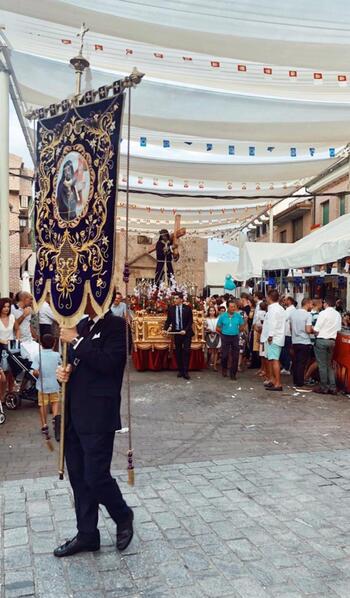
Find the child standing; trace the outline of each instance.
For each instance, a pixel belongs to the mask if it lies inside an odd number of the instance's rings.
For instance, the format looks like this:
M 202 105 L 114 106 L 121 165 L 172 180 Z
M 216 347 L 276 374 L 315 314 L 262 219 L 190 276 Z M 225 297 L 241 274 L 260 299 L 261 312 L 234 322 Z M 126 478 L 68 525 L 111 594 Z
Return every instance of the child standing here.
M 56 369 L 61 363 L 61 359 L 59 353 L 52 351 L 56 340 L 52 334 L 44 334 L 41 340 L 41 349 L 38 356 L 33 360 L 32 365 L 33 373 L 37 378 L 36 387 L 38 391 L 38 404 L 40 409 L 41 429 L 44 439 L 48 441 L 50 438 L 47 422 L 47 407 L 51 405 L 53 416 L 53 427 L 56 440 L 59 440 L 60 421 L 59 410 L 59 384 L 56 377 Z

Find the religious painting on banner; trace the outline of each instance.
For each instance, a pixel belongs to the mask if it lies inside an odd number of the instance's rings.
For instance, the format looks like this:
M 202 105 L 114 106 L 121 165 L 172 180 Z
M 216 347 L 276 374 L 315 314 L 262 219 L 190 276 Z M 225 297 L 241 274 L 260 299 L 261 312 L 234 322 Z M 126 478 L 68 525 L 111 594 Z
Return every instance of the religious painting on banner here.
M 66 113 L 40 120 L 37 127 L 37 167 L 35 203 L 35 231 L 37 260 L 34 283 L 34 298 L 39 305 L 44 301 L 48 291 L 51 296 L 51 304 L 56 316 L 68 326 L 74 326 L 84 313 L 88 295 L 97 314 L 102 315 L 109 306 L 113 290 L 115 255 L 115 245 L 114 240 L 117 198 L 120 137 L 124 96 L 121 94 L 95 103 L 69 109 Z

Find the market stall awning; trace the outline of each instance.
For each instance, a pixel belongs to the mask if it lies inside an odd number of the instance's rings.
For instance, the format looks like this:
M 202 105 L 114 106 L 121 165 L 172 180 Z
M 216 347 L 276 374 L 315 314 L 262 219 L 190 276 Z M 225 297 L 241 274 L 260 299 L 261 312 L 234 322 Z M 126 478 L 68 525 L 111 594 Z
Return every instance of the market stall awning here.
M 288 243 L 266 243 L 246 242 L 240 249 L 238 266 L 236 273 L 236 279 L 240 281 L 245 281 L 254 278 L 262 278 L 264 266 L 266 260 L 273 255 L 279 255 L 289 251 L 293 245 Z
M 350 214 L 346 214 L 320 228 L 315 230 L 305 237 L 293 244 L 289 244 L 289 248 L 281 252 L 274 251 L 264 257 L 263 264 L 263 270 L 274 270 L 296 268 L 300 268 L 314 266 L 335 262 L 350 255 Z M 258 245 L 263 247 L 263 243 Z

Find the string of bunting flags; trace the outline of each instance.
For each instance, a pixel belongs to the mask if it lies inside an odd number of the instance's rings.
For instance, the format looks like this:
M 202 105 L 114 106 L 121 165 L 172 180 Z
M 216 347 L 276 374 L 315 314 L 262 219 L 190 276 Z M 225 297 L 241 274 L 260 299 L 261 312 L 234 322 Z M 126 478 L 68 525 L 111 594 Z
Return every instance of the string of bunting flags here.
M 124 40 L 107 38 L 102 41 L 91 42 L 87 46 L 86 50 L 96 54 L 116 55 L 116 57 L 130 57 L 142 61 L 163 63 L 167 68 L 183 66 L 187 69 L 206 70 L 213 73 L 230 72 L 245 80 L 259 77 L 263 80 L 283 80 L 298 83 L 316 85 L 327 83 L 334 84 L 340 88 L 348 85 L 350 78 L 350 72 L 341 72 L 303 68 L 299 68 L 295 66 L 280 66 L 248 61 L 244 62 L 227 58 L 213 57 L 205 54 L 193 53 L 189 54 L 168 48 L 164 49 L 152 48 L 150 44 L 142 44 L 136 45 L 131 43 L 127 48 Z M 60 42 L 64 45 L 71 45 L 74 41 L 69 38 L 62 38 Z
M 153 176 L 145 176 L 132 173 L 129 180 L 131 188 L 142 188 L 147 189 L 156 188 L 160 190 L 168 188 L 179 192 L 183 190 L 190 191 L 219 191 L 254 192 L 268 192 L 288 190 L 294 191 L 302 186 L 303 180 L 292 181 L 258 182 L 253 182 L 221 181 L 193 180 L 187 179 L 183 180 L 172 178 Z M 120 188 L 126 187 L 127 181 L 127 177 L 125 173 L 119 179 L 119 184 Z
M 241 205 L 243 206 L 238 205 L 234 207 L 226 207 L 220 206 L 216 207 L 202 207 L 201 209 L 191 208 L 178 208 L 167 206 L 168 207 L 151 206 L 135 204 L 129 204 L 129 210 L 138 210 L 145 211 L 149 213 L 155 212 L 159 212 L 162 214 L 169 212 L 175 215 L 180 213 L 190 215 L 194 214 L 203 215 L 208 213 L 209 215 L 222 213 L 223 215 L 231 213 L 234 215 L 243 211 L 245 214 L 263 210 L 269 208 L 269 204 L 265 203 L 260 203 L 253 206 Z M 126 207 L 126 203 L 118 201 L 117 207 L 122 209 Z M 241 220 L 237 219 L 238 223 Z
M 197 140 L 194 141 L 189 139 L 181 141 L 178 139 L 165 138 L 158 141 L 159 146 L 164 149 L 168 149 L 175 146 L 177 148 L 181 147 L 184 149 L 188 148 L 192 149 L 199 147 L 203 151 L 208 152 L 212 152 L 216 149 L 221 151 L 225 150 L 226 154 L 232 156 L 241 156 L 245 154 L 249 157 L 254 157 L 262 154 L 271 155 L 281 150 L 288 151 L 290 157 L 295 158 L 306 153 L 311 157 L 317 157 L 319 154 L 327 152 L 330 158 L 334 158 L 336 154 L 336 147 L 319 147 L 315 145 L 311 146 L 291 146 L 287 148 L 272 143 L 263 147 L 254 145 L 246 145 L 240 144 L 238 148 L 236 144 L 230 144 L 220 141 L 215 142 L 211 141 L 200 142 Z M 154 145 L 154 141 L 145 136 L 139 136 L 139 144 L 141 148 L 145 148 L 150 145 Z

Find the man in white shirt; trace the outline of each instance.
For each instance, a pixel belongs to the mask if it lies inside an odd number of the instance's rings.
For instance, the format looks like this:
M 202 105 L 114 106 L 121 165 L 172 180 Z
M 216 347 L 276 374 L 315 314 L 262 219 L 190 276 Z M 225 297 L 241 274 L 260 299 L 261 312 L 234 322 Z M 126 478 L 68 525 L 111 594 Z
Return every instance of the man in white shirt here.
M 281 353 L 281 361 L 282 367 L 281 374 L 290 374 L 291 364 L 291 347 L 292 343 L 291 332 L 291 322 L 290 317 L 292 313 L 296 310 L 294 297 L 287 296 L 285 300 L 285 304 L 286 308 L 285 311 L 285 343 Z
M 335 375 L 332 365 L 332 360 L 337 334 L 341 329 L 341 314 L 334 309 L 334 301 L 328 297 L 324 301 L 324 310 L 320 312 L 316 323 L 314 329 L 316 335 L 315 354 L 318 365 L 320 378 L 320 386 L 313 390 L 321 394 L 328 394 L 337 395 Z
M 53 332 L 52 328 L 55 321 L 55 317 L 48 301 L 49 300 L 45 300 L 45 301 L 42 305 L 39 310 L 39 322 L 40 336 L 42 337 L 46 334 L 52 334 Z
M 280 372 L 280 354 L 285 341 L 285 311 L 279 303 L 279 294 L 277 290 L 271 290 L 268 294 L 268 309 L 267 332 L 264 333 L 268 335 L 265 345 L 265 351 L 268 362 L 269 380 L 265 385 L 265 389 L 273 391 L 279 391 L 283 390 L 281 383 Z
M 292 338 L 293 356 L 293 381 L 296 388 L 302 388 L 304 385 L 304 376 L 306 367 L 310 361 L 311 341 L 310 335 L 312 331 L 312 314 L 311 316 L 312 303 L 311 299 L 305 299 L 302 300 L 301 309 L 295 309 L 290 315 L 290 322 Z
M 111 308 L 113 315 L 120 317 L 126 318 L 127 316 L 127 308 L 126 304 L 122 300 L 122 295 L 120 292 L 116 292 L 114 300 L 112 305 Z

